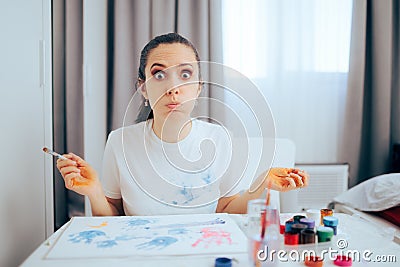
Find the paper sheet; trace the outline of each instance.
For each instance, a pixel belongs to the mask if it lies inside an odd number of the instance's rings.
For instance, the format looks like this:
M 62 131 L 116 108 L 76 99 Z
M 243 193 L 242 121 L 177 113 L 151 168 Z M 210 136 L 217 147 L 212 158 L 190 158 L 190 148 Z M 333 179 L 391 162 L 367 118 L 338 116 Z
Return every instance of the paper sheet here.
M 48 259 L 89 258 L 107 257 L 105 258 L 139 256 L 159 256 L 192 255 L 219 253 L 246 253 L 247 238 L 233 220 L 226 214 L 202 214 L 199 215 L 140 216 L 106 217 L 74 217 L 60 237 L 53 245 L 46 257 Z

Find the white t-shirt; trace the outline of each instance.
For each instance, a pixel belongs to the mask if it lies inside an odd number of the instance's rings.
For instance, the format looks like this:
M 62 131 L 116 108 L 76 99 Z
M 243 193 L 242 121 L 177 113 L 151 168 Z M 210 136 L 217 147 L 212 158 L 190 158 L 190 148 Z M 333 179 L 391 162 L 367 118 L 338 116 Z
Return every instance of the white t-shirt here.
M 221 126 L 194 119 L 193 118 L 191 131 L 186 138 L 176 143 L 170 143 L 164 142 L 156 136 L 152 129 L 152 120 L 145 121 L 134 125 L 118 129 L 110 133 L 105 149 L 103 161 L 102 183 L 107 197 L 115 199 L 122 199 L 125 215 L 150 215 L 196 213 L 215 213 L 218 199 L 223 196 L 230 196 L 238 193 L 240 189 L 235 187 L 238 181 L 230 174 L 231 146 L 229 135 Z

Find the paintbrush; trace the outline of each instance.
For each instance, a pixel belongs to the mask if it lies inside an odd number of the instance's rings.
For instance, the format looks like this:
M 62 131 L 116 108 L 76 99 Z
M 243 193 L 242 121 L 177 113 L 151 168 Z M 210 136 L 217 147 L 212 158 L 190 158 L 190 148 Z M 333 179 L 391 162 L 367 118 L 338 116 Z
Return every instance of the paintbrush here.
M 264 209 L 261 213 L 261 239 L 263 239 L 265 235 L 266 228 L 267 222 L 266 214 L 266 210 L 270 204 L 270 195 L 271 181 L 269 181 L 267 188 L 266 200 L 265 205 L 265 211 Z
M 54 156 L 54 157 L 58 157 L 56 158 L 63 160 L 68 160 L 67 158 L 54 151 L 53 151 L 50 149 L 46 147 L 43 147 L 43 152 L 47 153 Z

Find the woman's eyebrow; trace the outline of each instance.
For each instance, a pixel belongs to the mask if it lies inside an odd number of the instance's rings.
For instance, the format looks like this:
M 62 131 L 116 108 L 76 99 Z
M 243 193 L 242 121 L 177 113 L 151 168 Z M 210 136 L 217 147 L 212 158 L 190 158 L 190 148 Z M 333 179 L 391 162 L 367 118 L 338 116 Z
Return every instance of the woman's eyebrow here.
M 189 66 L 193 68 L 192 64 L 188 63 L 181 63 L 183 64 L 179 64 L 178 67 L 180 67 Z
M 166 65 L 165 65 L 161 63 L 153 63 L 150 68 L 151 69 L 156 66 L 163 67 L 161 68 L 166 68 Z M 188 66 L 193 68 L 193 65 L 189 63 L 182 63 L 175 66 L 177 67 L 183 67 Z M 174 67 L 174 66 L 172 66 L 168 68 Z
M 159 63 L 153 63 L 150 68 L 151 69 L 156 66 L 159 66 L 165 68 L 167 67 L 163 64 Z

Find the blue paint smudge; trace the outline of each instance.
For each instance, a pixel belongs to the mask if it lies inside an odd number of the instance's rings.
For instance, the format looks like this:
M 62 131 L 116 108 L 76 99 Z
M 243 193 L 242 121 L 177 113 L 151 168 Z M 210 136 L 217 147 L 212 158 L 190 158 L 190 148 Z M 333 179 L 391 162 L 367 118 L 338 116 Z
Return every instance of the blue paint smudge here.
M 157 237 L 148 242 L 142 243 L 136 246 L 137 248 L 141 250 L 143 249 L 145 250 L 162 249 L 178 241 L 176 238 L 167 236 L 160 236 L 162 237 Z
M 185 203 L 192 201 L 194 198 L 194 196 L 193 196 L 191 188 L 189 189 L 186 187 L 184 187 L 181 191 L 180 189 L 180 193 L 186 198 L 186 202 Z
M 183 228 L 179 228 L 175 229 L 172 229 L 168 230 L 168 234 L 175 235 L 183 235 L 188 233 L 189 231 L 187 229 Z
M 97 246 L 97 247 L 102 248 L 109 248 L 117 245 L 117 242 L 114 240 L 104 240 L 106 241 L 102 241 L 96 242 Z
M 115 240 L 120 241 L 124 241 L 136 239 L 140 238 L 142 237 L 138 237 L 130 235 L 121 235 L 123 236 L 119 236 L 115 237 Z
M 211 183 L 211 179 L 212 179 L 210 175 L 208 174 L 205 175 L 207 176 L 203 176 L 202 179 L 206 184 L 210 184 Z
M 138 226 L 145 225 L 151 223 L 151 221 L 144 219 L 133 219 L 131 220 L 130 220 L 127 222 L 129 226 Z
M 84 243 L 89 244 L 93 241 L 94 238 L 101 236 L 106 236 L 105 232 L 97 230 L 89 230 L 91 231 L 86 231 L 80 232 L 76 234 L 71 234 L 70 237 L 69 241 L 70 241 L 74 243 L 79 243 L 83 241 Z

